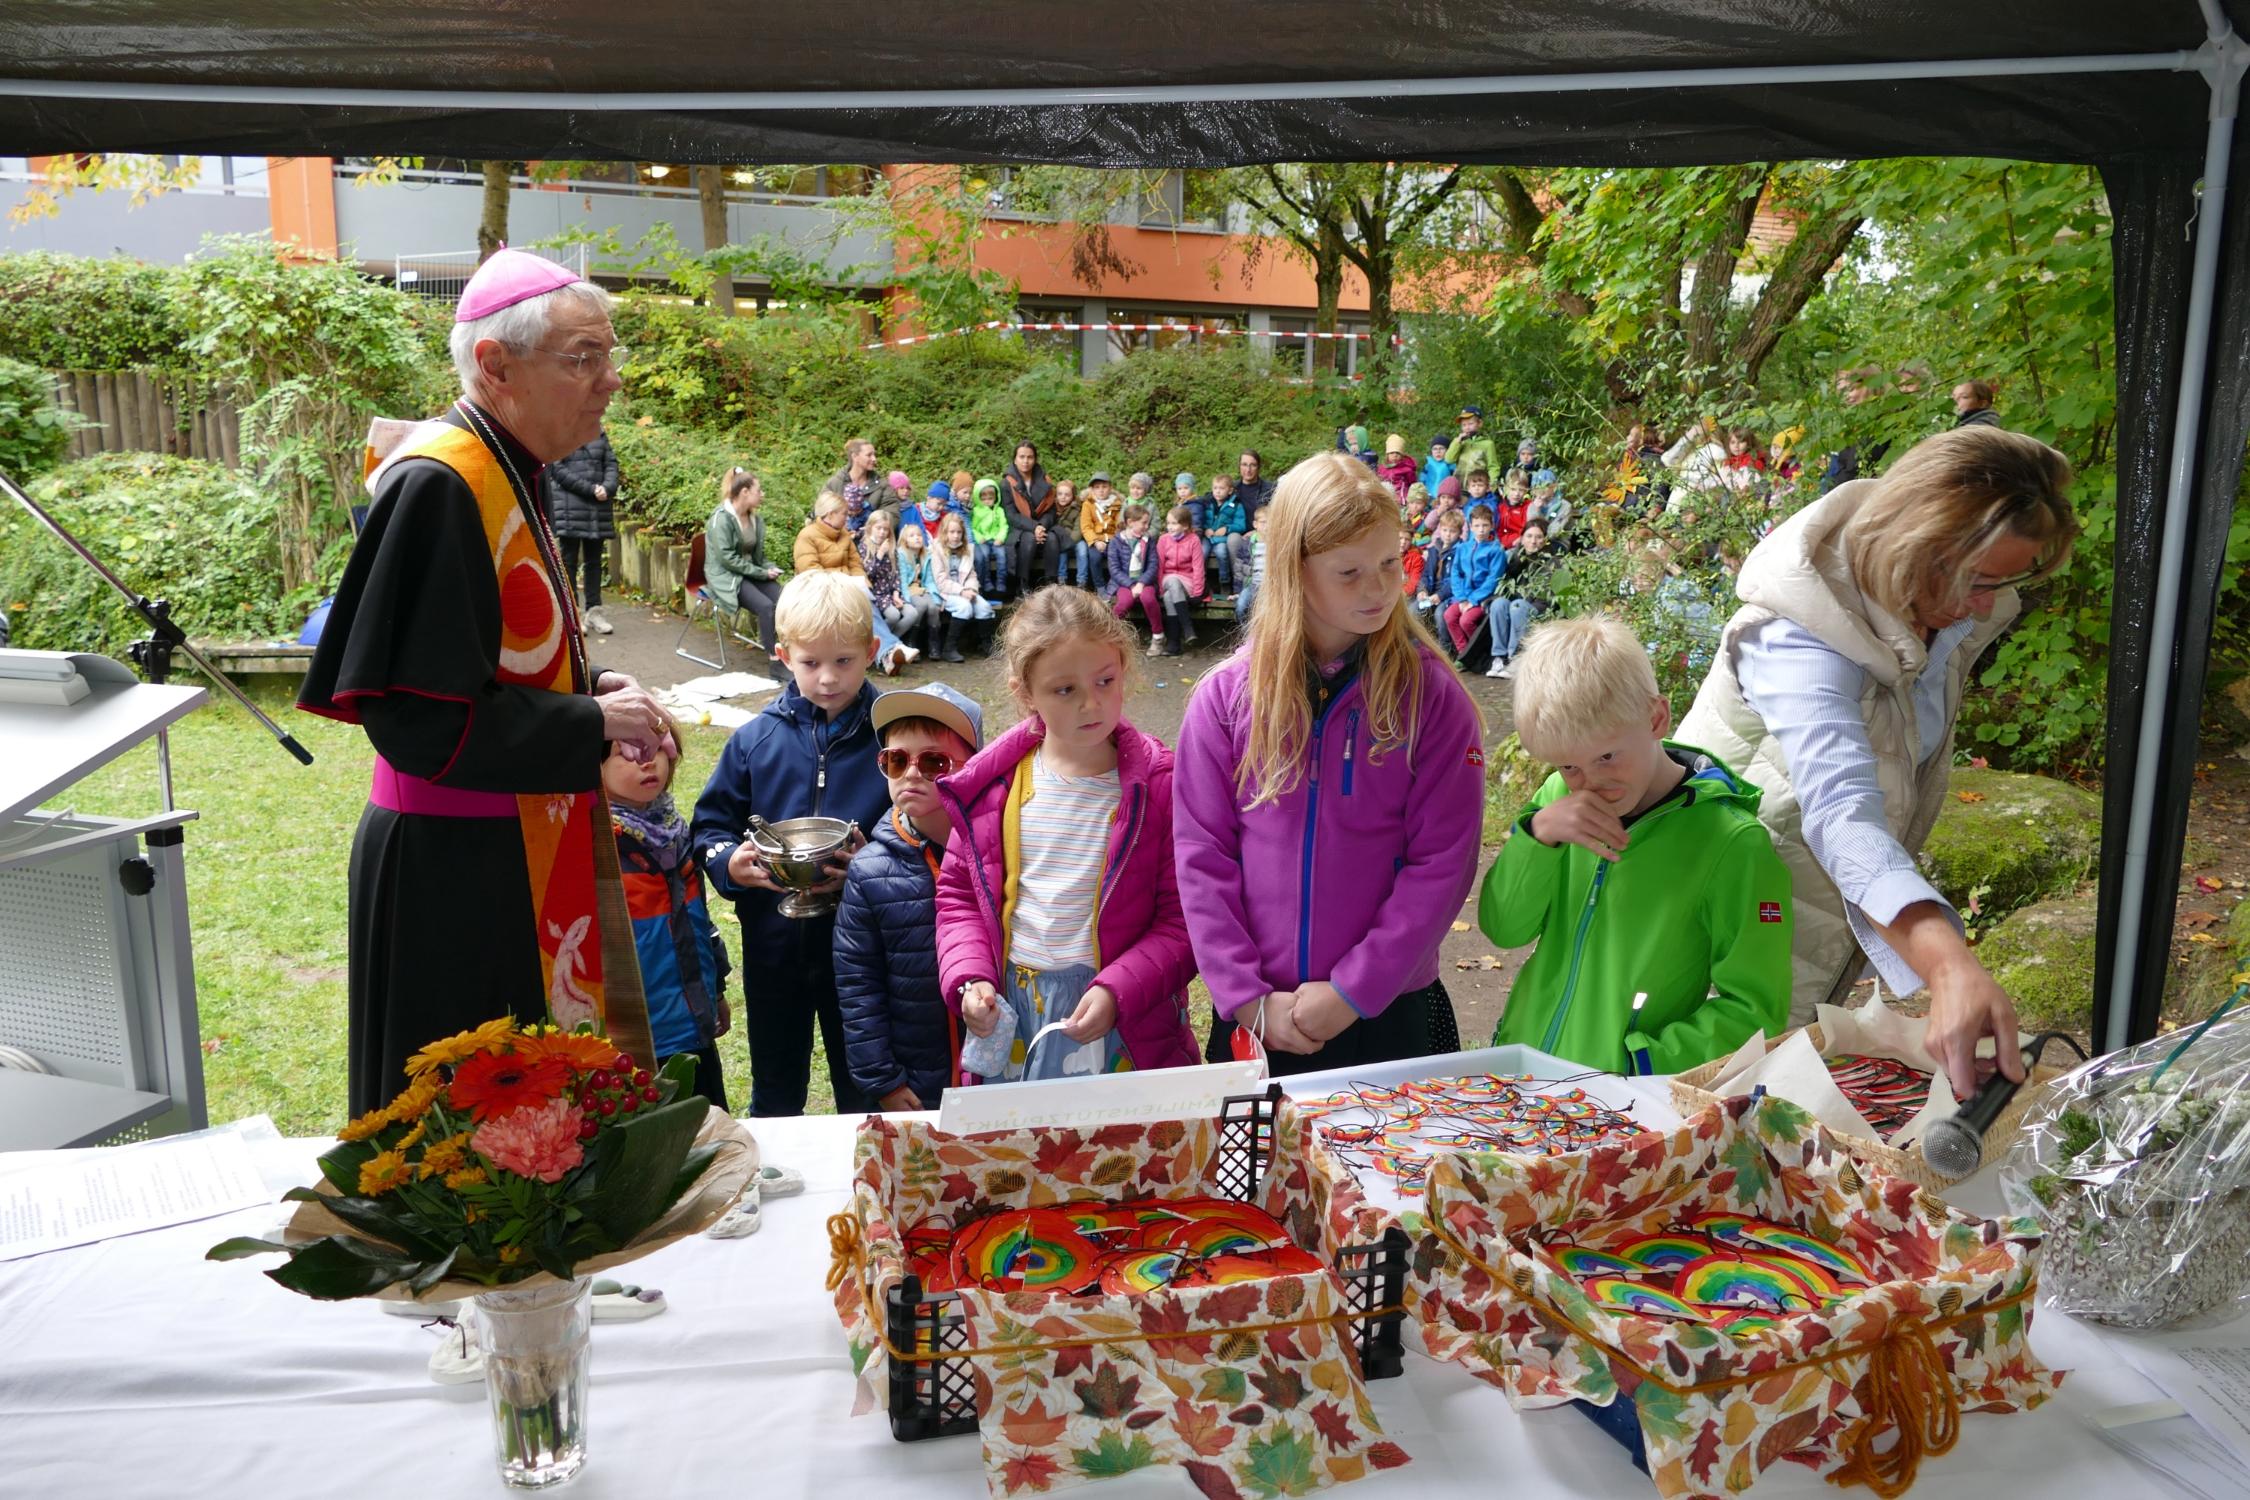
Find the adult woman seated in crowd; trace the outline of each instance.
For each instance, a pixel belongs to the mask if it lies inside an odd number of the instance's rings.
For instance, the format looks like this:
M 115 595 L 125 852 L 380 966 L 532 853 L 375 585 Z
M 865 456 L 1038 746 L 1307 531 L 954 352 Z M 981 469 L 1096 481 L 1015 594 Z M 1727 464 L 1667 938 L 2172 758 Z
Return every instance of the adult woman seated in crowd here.
M 1973 665 L 2020 611 L 2018 591 L 2060 568 L 2079 529 L 2066 494 L 2072 475 L 2064 457 L 2034 438 L 1975 426 L 1925 439 L 1877 479 L 1846 482 L 1775 529 L 1746 559 L 1736 588 L 1741 601 L 1678 738 L 1711 751 L 1765 791 L 1759 812 L 1793 878 L 1795 913 L 1793 1024 L 1810 1020 L 1817 1002 L 1839 1003 L 1868 960 L 1893 991 L 1931 990 L 1928 1044 L 1963 1099 L 1977 1084 L 1976 1042 L 1987 1034 L 1998 1039 L 1998 1065 L 2011 1079 L 2022 1077 L 2013 1005 L 1966 945 L 1957 913 L 1920 872 L 1915 859 L 1943 807 L 1961 703 Z
M 1038 583 L 1060 581 L 1061 534 L 1058 528 L 1058 508 L 1054 488 L 1040 464 L 1036 445 L 1026 439 L 1015 447 L 1013 459 L 1001 477 L 1009 527 L 1010 571 L 1018 596 L 1029 593 Z M 1034 561 L 1040 565 L 1035 575 Z
M 768 563 L 764 549 L 763 492 L 761 479 L 746 469 L 734 467 L 727 470 L 720 483 L 721 500 L 706 526 L 705 579 L 713 598 L 724 603 L 730 601 L 757 618 L 759 641 L 768 659 L 768 671 L 777 681 L 788 682 L 789 674 L 776 658 L 775 610 L 779 595 L 781 570 Z

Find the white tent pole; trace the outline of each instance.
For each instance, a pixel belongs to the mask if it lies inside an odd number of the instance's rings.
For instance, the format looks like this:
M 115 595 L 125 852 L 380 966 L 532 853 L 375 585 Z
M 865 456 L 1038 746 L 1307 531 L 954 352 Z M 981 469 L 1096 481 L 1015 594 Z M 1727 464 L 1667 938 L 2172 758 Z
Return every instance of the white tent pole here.
M 316 84 L 280 86 L 0 78 L 0 97 L 258 105 L 389 107 L 458 111 L 717 112 L 1199 104 L 1213 100 L 1210 83 L 1102 87 L 917 89 L 828 91 L 544 92 L 513 90 L 349 88 Z M 2161 52 L 2050 57 L 1722 67 L 1482 77 L 1228 83 L 1223 94 L 1231 101 L 1278 102 L 1386 98 L 1446 98 L 1661 89 L 2193 71 L 2204 51 Z
M 2121 879 L 2120 922 L 2103 1035 L 2096 1039 L 2102 1050 L 2113 1051 L 2128 1044 L 2143 932 L 2137 916 L 2148 895 L 2156 792 L 2155 764 L 2163 749 L 2174 684 L 2178 607 L 2185 573 L 2190 501 L 2197 465 L 2234 130 L 2245 69 L 2250 66 L 2250 46 L 2233 32 L 2213 0 L 2200 0 L 2211 28 L 2211 43 L 2197 55 L 2212 94 L 2201 198 L 2196 211 L 2195 247 L 2168 475 L 2146 683 L 2134 761 L 2128 769 L 2132 790 Z

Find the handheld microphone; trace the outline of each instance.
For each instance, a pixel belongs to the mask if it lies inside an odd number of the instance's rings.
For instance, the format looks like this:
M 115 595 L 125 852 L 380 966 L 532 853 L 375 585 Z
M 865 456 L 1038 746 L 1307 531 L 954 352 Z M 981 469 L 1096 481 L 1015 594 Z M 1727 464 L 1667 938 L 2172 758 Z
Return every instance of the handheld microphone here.
M 1934 1121 L 1921 1138 L 1921 1152 L 1927 1165 L 1947 1178 L 1960 1179 L 1975 1173 L 1983 1163 L 1985 1133 L 2006 1109 L 2022 1085 L 1997 1070 L 1953 1117 Z M 2061 1033 L 2044 1033 L 2023 1049 L 2025 1083 L 2029 1082 L 2036 1061 L 2047 1042 Z

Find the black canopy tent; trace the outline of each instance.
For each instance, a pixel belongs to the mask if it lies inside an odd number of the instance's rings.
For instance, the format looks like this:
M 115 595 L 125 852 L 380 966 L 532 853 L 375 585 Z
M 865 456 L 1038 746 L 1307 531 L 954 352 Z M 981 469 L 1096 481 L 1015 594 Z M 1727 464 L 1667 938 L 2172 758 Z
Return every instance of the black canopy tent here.
M 746 16 L 675 0 L 646 0 L 624 12 L 596 0 L 372 0 L 309 11 L 292 0 L 18 0 L 0 10 L 0 148 L 14 154 L 121 151 L 805 162 L 1042 161 L 1104 166 L 1217 166 L 1259 161 L 1380 159 L 1634 166 L 1942 153 L 2090 163 L 2104 174 L 2115 218 L 2119 487 L 2094 1033 L 2108 1047 L 2153 1034 L 2164 982 L 2199 718 L 2229 519 L 2250 425 L 2250 160 L 2234 157 L 2250 0 L 2049 0 L 1964 7 L 1925 0 L 1140 0 L 1064 9 L 1038 0 L 961 0 L 940 6 L 770 0 Z

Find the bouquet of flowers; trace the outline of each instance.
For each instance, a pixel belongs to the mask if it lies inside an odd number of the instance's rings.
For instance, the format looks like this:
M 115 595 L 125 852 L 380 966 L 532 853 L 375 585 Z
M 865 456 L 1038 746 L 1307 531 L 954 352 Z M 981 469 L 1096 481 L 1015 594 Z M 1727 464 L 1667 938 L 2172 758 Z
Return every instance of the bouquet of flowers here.
M 409 1086 L 388 1104 L 349 1123 L 319 1163 L 324 1182 L 285 1195 L 303 1204 L 284 1241 L 238 1236 L 207 1252 L 216 1261 L 282 1251 L 290 1260 L 266 1274 L 288 1289 L 328 1301 L 383 1294 L 448 1297 L 474 1295 L 543 1275 L 570 1280 L 635 1257 L 698 1228 L 724 1210 L 756 1170 L 756 1149 L 741 1127 L 690 1091 L 695 1059 L 678 1055 L 653 1074 L 586 1025 L 572 1030 L 500 1018 L 424 1048 L 408 1064 Z

